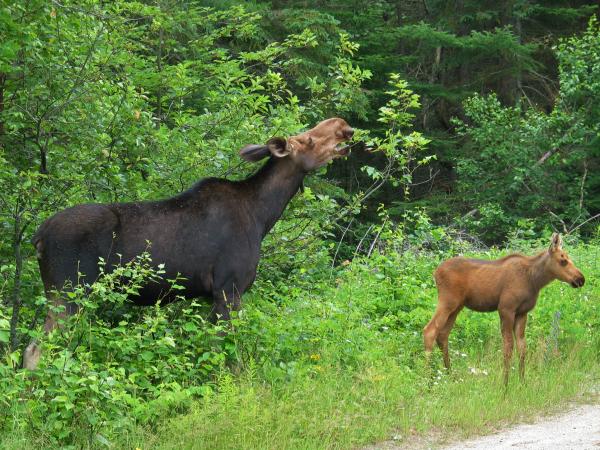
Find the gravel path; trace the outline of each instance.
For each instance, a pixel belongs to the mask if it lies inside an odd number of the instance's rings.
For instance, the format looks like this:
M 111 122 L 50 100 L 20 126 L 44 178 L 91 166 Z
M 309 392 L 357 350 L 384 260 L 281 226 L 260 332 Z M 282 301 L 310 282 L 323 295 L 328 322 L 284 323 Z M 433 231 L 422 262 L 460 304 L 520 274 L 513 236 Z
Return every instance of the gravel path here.
M 364 448 L 361 450 L 420 450 L 427 449 L 450 450 L 514 450 L 518 449 L 537 450 L 600 450 L 600 404 L 596 403 L 591 405 L 575 406 L 568 411 L 557 415 L 536 418 L 533 423 L 516 425 L 504 429 L 493 434 L 444 445 L 440 443 L 444 441 L 444 436 L 435 433 L 423 436 L 415 436 L 404 441 L 401 436 L 392 440 L 381 442 Z
M 515 426 L 499 433 L 462 442 L 443 448 L 447 450 L 455 450 L 472 449 L 476 450 L 491 449 L 559 449 L 563 450 L 572 449 L 580 450 L 585 449 L 600 450 L 600 405 L 585 405 L 560 415 L 541 419 L 535 423 Z

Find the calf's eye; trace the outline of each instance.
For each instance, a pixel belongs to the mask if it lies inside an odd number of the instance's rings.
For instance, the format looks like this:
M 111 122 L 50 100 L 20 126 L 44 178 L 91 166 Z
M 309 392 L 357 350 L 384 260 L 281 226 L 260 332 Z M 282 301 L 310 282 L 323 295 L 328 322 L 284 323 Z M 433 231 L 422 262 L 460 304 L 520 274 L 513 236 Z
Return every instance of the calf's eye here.
M 561 259 L 560 261 L 560 265 L 562 266 L 566 266 L 568 262 L 567 261 L 566 259 Z

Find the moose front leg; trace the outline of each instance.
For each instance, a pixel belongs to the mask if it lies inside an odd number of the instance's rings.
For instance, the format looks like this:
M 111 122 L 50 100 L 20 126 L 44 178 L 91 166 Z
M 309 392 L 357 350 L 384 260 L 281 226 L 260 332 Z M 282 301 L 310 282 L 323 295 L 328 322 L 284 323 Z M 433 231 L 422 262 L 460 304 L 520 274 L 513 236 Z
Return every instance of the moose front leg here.
M 519 354 L 519 373 L 521 381 L 523 381 L 525 376 L 525 369 L 526 347 L 525 331 L 527 319 L 527 314 L 517 315 L 515 319 L 514 328 L 514 332 L 516 340 L 517 349 Z
M 233 283 L 226 288 L 216 289 L 213 292 L 213 307 L 210 314 L 209 320 L 213 323 L 215 323 L 220 320 L 229 321 L 231 317 L 231 312 L 240 310 L 241 304 L 241 295 L 238 291 Z
M 514 344 L 513 337 L 513 333 L 515 318 L 514 312 L 504 311 L 499 311 L 501 322 L 501 328 L 503 340 L 504 368 L 504 379 L 503 377 L 505 388 L 508 384 L 510 366 Z

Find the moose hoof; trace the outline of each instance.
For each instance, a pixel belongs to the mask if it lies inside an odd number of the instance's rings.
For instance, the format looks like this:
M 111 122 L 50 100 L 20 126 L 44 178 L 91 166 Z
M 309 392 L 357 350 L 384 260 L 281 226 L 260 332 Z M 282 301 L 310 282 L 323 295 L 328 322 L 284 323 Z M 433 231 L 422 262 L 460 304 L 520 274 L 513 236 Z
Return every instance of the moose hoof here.
M 37 368 L 41 354 L 41 348 L 38 344 L 34 341 L 29 344 L 25 350 L 23 357 L 23 368 L 30 370 L 34 370 Z

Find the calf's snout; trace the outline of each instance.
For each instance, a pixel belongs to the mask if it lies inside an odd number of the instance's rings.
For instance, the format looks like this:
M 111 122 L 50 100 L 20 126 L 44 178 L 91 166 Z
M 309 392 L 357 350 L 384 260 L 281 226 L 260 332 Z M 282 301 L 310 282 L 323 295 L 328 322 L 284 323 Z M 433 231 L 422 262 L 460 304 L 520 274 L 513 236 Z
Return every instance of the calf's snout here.
M 572 286 L 576 288 L 581 287 L 585 284 L 585 278 L 583 274 L 580 274 L 576 277 L 575 277 L 571 283 Z

